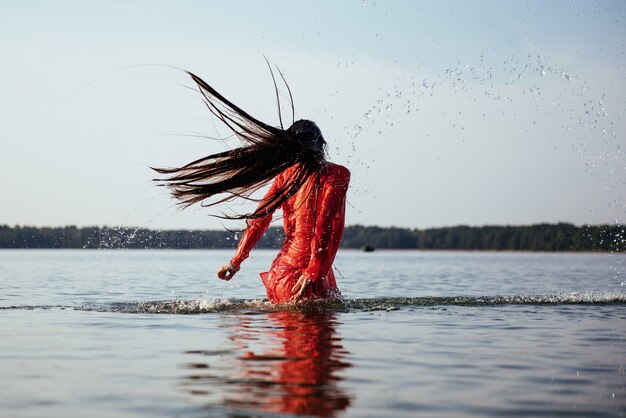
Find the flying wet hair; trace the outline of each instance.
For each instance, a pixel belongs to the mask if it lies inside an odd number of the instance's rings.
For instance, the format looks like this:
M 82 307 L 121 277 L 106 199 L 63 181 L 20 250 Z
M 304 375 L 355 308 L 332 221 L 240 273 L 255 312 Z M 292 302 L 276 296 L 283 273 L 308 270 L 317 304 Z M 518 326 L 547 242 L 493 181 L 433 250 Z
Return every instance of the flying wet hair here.
M 204 157 L 177 168 L 151 168 L 166 177 L 154 179 L 159 185 L 168 187 L 183 209 L 199 202 L 203 206 L 212 206 L 239 198 L 260 202 L 255 212 L 240 214 L 215 216 L 226 219 L 239 220 L 249 220 L 259 218 L 273 212 L 300 189 L 310 176 L 318 174 L 326 161 L 326 143 L 320 130 L 315 123 L 309 120 L 300 120 L 293 122 L 289 128 L 283 129 L 279 95 L 274 75 L 270 67 L 277 100 L 280 127 L 271 126 L 258 120 L 228 100 L 194 73 L 187 72 L 196 84 L 209 111 L 233 132 L 243 142 L 240 147 Z M 255 199 L 250 196 L 267 184 L 279 174 L 292 166 L 296 166 L 289 179 L 270 196 L 263 199 Z M 293 121 L 294 109 L 291 92 L 282 74 L 280 74 L 289 92 Z

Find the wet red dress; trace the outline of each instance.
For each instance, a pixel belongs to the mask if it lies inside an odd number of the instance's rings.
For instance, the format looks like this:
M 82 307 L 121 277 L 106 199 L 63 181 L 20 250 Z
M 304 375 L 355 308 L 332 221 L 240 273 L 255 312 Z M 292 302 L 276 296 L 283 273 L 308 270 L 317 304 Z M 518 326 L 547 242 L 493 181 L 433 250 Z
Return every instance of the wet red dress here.
M 322 169 L 319 176 L 311 176 L 295 195 L 286 200 L 282 205 L 284 229 L 286 237 L 282 248 L 273 262 L 269 272 L 261 273 L 261 278 L 265 286 L 269 301 L 275 304 L 289 301 L 293 295 L 292 288 L 302 274 L 312 281 L 300 299 L 323 298 L 339 298 L 341 295 L 337 287 L 332 266 L 344 230 L 345 210 L 345 199 L 350 177 L 349 169 L 329 162 Z M 236 269 L 249 255 L 250 251 L 263 234 L 271 222 L 272 214 L 250 221 L 231 263 Z M 289 178 L 293 169 L 289 168 L 277 176 L 267 193 L 268 197 Z

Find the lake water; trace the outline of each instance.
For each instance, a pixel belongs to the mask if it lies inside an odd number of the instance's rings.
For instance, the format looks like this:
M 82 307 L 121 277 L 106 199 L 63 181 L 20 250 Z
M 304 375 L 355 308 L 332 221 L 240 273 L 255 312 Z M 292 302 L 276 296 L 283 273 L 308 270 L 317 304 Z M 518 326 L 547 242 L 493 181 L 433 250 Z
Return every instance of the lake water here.
M 264 292 L 257 274 L 267 268 L 275 252 L 257 250 L 231 282 L 219 282 L 212 273 L 232 255 L 230 251 L 148 250 L 120 251 L 92 250 L 0 250 L 0 417 L 231 417 L 292 415 L 378 417 L 532 416 L 605 417 L 626 416 L 626 255 L 383 251 L 371 253 L 340 251 L 336 262 L 338 282 L 346 300 L 344 304 L 271 307 L 263 302 Z

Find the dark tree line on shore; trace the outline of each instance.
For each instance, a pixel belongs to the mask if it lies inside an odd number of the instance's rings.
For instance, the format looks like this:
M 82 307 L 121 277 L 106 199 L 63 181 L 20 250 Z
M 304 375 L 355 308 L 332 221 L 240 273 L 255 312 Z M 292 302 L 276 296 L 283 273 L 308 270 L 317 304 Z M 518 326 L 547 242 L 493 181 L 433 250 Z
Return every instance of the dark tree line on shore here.
M 577 226 L 565 223 L 523 226 L 483 226 L 479 227 L 461 226 L 425 229 L 421 230 L 391 227 L 381 227 L 356 225 L 346 227 L 341 248 L 360 248 L 368 246 L 378 249 L 495 250 L 526 251 L 626 251 L 624 226 L 614 225 Z M 118 248 L 141 249 L 153 248 L 200 249 L 234 248 L 240 235 L 229 231 L 152 230 L 139 228 L 97 227 L 87 227 L 79 228 L 72 226 L 53 228 L 0 226 L 0 248 L 82 248 L 111 249 Z M 257 244 L 257 248 L 278 248 L 281 244 L 284 236 L 281 227 L 271 227 Z
M 461 226 L 416 230 L 397 228 L 389 228 L 354 226 L 347 228 L 341 245 L 348 248 L 359 248 L 367 243 L 375 248 L 478 250 L 539 251 L 624 251 L 626 247 L 626 234 L 623 226 L 596 225 L 579 227 L 572 224 L 560 223 L 558 224 L 541 224 L 526 226 L 483 226 L 479 227 Z

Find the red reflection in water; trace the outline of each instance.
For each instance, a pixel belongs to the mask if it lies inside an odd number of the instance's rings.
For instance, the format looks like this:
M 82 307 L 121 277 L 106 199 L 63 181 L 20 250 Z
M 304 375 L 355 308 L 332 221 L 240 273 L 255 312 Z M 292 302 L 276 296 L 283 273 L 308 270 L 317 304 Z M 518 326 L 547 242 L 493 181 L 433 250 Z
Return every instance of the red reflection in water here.
M 211 400 L 228 408 L 320 416 L 333 416 L 349 407 L 352 397 L 340 388 L 342 370 L 351 365 L 343 360 L 348 353 L 342 346 L 335 329 L 335 312 L 302 312 L 284 311 L 262 315 L 229 317 L 225 326 L 231 333 L 229 337 L 236 347 L 227 358 L 221 357 L 221 363 L 207 365 L 213 374 L 186 376 L 195 383 L 189 387 L 189 393 L 206 396 L 209 392 L 198 388 L 198 380 L 210 381 L 212 390 L 216 390 L 215 383 L 220 385 L 220 400 Z

